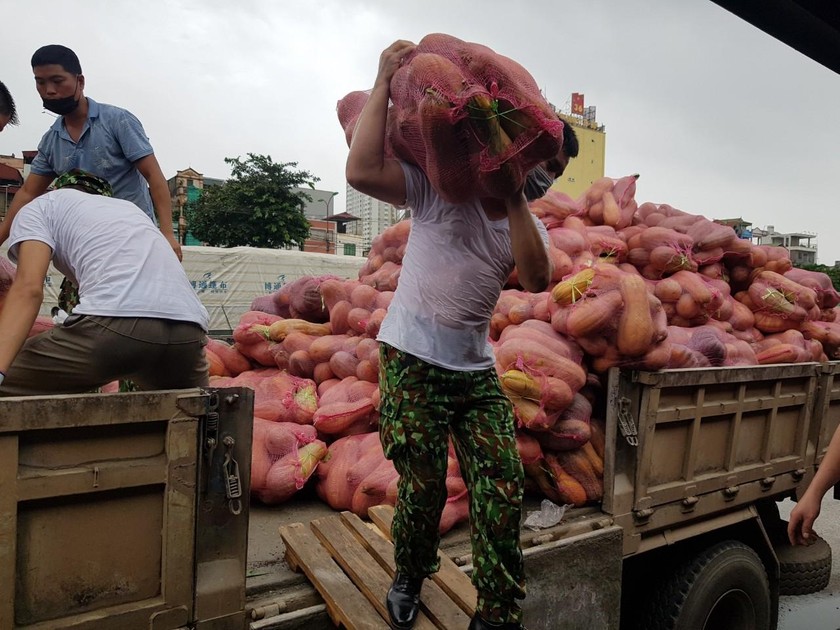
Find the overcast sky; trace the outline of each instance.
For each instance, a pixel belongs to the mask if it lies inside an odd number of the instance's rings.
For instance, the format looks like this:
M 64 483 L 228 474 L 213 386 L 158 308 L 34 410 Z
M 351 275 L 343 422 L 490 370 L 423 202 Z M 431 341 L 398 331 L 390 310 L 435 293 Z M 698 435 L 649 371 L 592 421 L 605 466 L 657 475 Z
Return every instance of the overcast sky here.
M 537 0 L 533 1 L 373 0 L 143 0 L 0 0 L 5 15 L 0 51 L 0 78 L 16 97 L 21 124 L 0 133 L 0 154 L 33 149 L 52 120 L 36 93 L 29 63 L 33 50 L 46 43 L 61 43 L 77 51 L 86 77 L 86 96 L 129 109 L 141 119 L 167 178 L 186 166 L 216 178 L 230 176 L 223 158 L 261 152 L 280 162 L 292 162 L 321 178 L 318 188 L 339 191 L 334 210 L 344 210 L 346 144 L 335 114 L 335 103 L 347 92 L 372 86 L 380 52 L 396 39 L 420 40 L 426 33 L 441 32 L 486 45 L 526 66 L 554 105 L 568 110 L 571 92 L 582 92 L 606 129 L 606 174 L 615 177 L 640 172 L 636 200 L 664 203 L 711 218 L 742 216 L 759 228 L 773 225 L 780 232 L 809 231 L 819 234 L 819 263 L 840 261 L 838 186 L 840 173 L 840 77 L 707 0 Z

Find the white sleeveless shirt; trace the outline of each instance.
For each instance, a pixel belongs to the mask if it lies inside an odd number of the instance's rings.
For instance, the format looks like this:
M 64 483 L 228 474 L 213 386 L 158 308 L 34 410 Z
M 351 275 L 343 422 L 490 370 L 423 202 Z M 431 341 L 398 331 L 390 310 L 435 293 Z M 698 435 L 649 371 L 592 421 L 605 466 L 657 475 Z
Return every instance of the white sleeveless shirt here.
M 488 339 L 490 319 L 503 287 L 514 266 L 507 218 L 493 221 L 488 219 L 478 199 L 462 204 L 452 204 L 443 199 L 434 191 L 421 169 L 401 162 L 406 180 L 407 206 L 411 208 L 412 225 L 396 292 L 380 329 L 378 340 L 442 368 L 463 371 L 487 369 L 494 365 L 494 355 Z M 548 234 L 543 224 L 531 215 L 547 249 L 549 245 Z

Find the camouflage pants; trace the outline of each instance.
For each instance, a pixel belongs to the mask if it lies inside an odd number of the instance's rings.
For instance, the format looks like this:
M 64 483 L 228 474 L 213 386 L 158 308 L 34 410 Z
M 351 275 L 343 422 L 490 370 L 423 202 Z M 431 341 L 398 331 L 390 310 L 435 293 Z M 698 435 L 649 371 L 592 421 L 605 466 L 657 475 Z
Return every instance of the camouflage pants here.
M 68 314 L 72 314 L 73 310 L 79 303 L 78 287 L 71 281 L 65 277 L 62 281 L 58 298 L 58 306 Z
M 452 437 L 463 477 L 469 490 L 473 567 L 472 580 L 478 592 L 478 612 L 489 621 L 520 621 L 522 612 L 516 600 L 525 597 L 524 567 L 519 541 L 524 475 L 515 442 L 512 407 L 502 391 L 494 369 L 463 373 L 439 368 L 382 343 L 380 350 L 380 379 L 381 401 L 380 437 L 386 457 L 392 459 L 400 477 L 392 531 L 397 570 L 415 576 L 428 575 L 438 570 L 439 521 L 447 498 L 446 481 L 448 438 Z

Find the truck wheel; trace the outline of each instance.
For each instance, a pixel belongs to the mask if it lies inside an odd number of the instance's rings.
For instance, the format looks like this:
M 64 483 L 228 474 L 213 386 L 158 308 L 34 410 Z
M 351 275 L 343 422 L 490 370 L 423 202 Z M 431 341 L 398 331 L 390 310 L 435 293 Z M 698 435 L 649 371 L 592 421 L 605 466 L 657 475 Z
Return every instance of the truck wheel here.
M 729 540 L 715 544 L 679 565 L 670 575 L 664 576 L 659 588 L 650 601 L 641 626 L 648 630 L 771 630 L 771 597 L 768 577 L 761 559 L 750 547 L 738 541 Z
M 792 547 L 788 542 L 773 546 L 780 564 L 780 595 L 800 595 L 814 593 L 822 590 L 827 587 L 831 577 L 832 559 L 831 547 L 822 538 L 817 537 L 816 542 L 808 546 L 800 546 Z

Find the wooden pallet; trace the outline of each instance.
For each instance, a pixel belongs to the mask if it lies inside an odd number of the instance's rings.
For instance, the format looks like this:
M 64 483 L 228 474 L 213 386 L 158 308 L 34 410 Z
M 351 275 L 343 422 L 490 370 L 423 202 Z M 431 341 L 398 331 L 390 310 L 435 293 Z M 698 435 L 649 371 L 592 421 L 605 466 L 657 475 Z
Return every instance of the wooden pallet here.
M 328 613 L 335 624 L 350 630 L 389 629 L 385 598 L 395 571 L 390 531 L 394 508 L 388 506 L 378 506 L 368 511 L 374 526 L 368 525 L 350 511 L 311 521 L 308 527 L 299 523 L 279 528 L 286 548 L 286 560 L 291 569 L 303 571 L 324 600 Z M 440 554 L 441 570 L 424 583 L 421 595 L 421 613 L 414 627 L 419 630 L 467 628 L 476 604 L 476 592 L 468 577 L 447 557 Z

